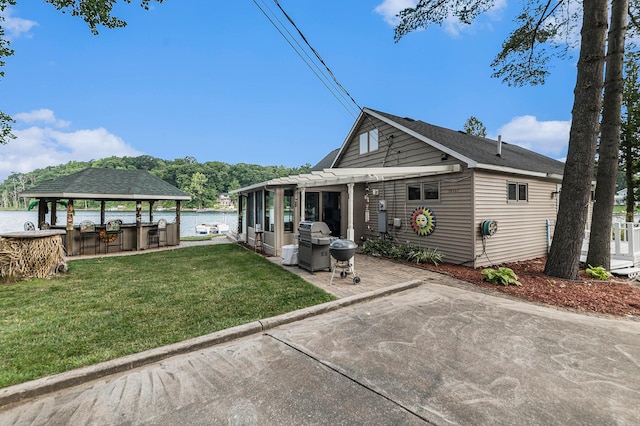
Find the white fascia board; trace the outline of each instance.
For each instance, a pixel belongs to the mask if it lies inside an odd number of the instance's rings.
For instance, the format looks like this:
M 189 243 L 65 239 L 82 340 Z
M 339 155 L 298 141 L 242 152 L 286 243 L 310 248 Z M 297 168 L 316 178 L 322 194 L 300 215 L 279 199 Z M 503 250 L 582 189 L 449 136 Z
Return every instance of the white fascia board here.
M 467 164 L 468 168 L 476 167 L 477 163 L 476 161 L 464 156 L 459 153 L 444 146 L 439 143 L 428 138 L 408 128 L 401 125 L 396 122 L 378 114 L 366 108 L 363 110 L 370 115 L 418 139 L 451 156 Z
M 493 165 L 483 164 L 479 164 L 475 167 L 478 169 L 488 170 L 501 172 L 505 173 L 536 177 L 543 178 L 549 178 L 555 180 L 563 180 L 561 175 L 545 173 L 546 172 L 537 172 L 519 169 L 507 167 Z
M 381 176 L 386 175 L 397 175 L 423 173 L 446 172 L 457 172 L 461 170 L 461 166 L 457 164 L 453 165 L 444 165 L 422 166 L 394 167 L 359 168 L 347 168 L 325 169 L 324 171 L 338 176 L 349 175 L 377 175 Z

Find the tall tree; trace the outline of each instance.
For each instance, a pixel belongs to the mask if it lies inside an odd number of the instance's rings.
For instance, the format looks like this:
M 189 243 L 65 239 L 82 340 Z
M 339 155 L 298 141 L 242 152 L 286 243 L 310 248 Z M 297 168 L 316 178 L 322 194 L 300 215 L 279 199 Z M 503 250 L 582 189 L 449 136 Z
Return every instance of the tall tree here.
M 563 189 L 559 204 L 558 216 L 551 248 L 545 268 L 545 273 L 552 276 L 573 279 L 578 277 L 582 237 L 586 224 L 590 197 L 602 94 L 607 17 L 607 0 L 583 0 L 582 5 L 582 24 L 578 67 L 569 144 L 563 179 Z M 523 11 L 516 19 L 519 25 L 503 44 L 502 49 L 493 62 L 494 76 L 511 85 L 543 84 L 548 73 L 547 65 L 554 54 L 562 54 L 567 48 L 556 42 L 563 32 L 571 31 L 576 23 L 580 22 L 578 9 L 572 9 L 569 1 L 529 0 L 523 4 Z M 415 29 L 424 28 L 432 23 L 441 23 L 450 16 L 456 17 L 461 23 L 469 23 L 480 14 L 490 9 L 496 0 L 419 0 L 415 7 L 403 10 L 399 15 L 401 22 L 396 28 L 395 36 L 396 40 Z
M 474 116 L 471 116 L 465 123 L 463 127 L 464 131 L 469 134 L 482 137 L 486 137 L 486 128 L 482 122 Z
M 616 189 L 616 181 L 619 162 L 619 156 L 622 98 L 624 85 L 623 72 L 625 40 L 628 15 L 628 0 L 612 0 L 611 15 L 607 46 L 606 67 L 600 141 L 598 149 L 598 164 L 594 206 L 590 230 L 589 245 L 587 257 L 587 264 L 610 269 L 610 262 L 611 228 Z
M 98 27 L 103 26 L 107 28 L 119 28 L 127 25 L 125 21 L 111 15 L 114 6 L 118 0 L 44 0 L 63 13 L 69 13 L 73 16 L 81 17 L 88 25 L 93 34 L 98 34 Z M 5 20 L 4 16 L 1 12 L 4 12 L 7 7 L 16 5 L 16 0 L 0 0 L 0 79 L 5 76 L 2 67 L 6 66 L 4 58 L 12 56 L 14 52 L 10 47 L 10 43 L 7 38 L 2 24 Z M 0 144 L 5 144 L 16 137 L 11 132 L 13 120 L 10 116 L 0 110 Z M 165 0 L 140 0 L 140 6 L 147 10 L 151 1 L 161 3 Z M 133 0 L 123 0 L 123 3 L 131 3 Z
M 636 188 L 639 182 L 638 175 L 640 169 L 640 52 L 635 51 L 627 53 L 627 59 L 625 63 L 625 74 L 624 83 L 620 149 L 620 166 L 624 173 L 626 189 L 626 222 L 634 222 L 635 203 L 637 199 Z

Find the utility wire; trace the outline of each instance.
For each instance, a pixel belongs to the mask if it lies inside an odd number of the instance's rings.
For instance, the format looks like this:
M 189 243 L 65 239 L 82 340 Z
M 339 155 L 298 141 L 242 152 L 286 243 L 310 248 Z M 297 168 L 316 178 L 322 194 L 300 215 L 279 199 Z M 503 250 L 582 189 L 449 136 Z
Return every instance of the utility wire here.
M 325 71 L 318 65 L 296 38 L 285 26 L 271 9 L 262 1 L 263 6 L 260 5 L 257 0 L 253 0 L 254 3 L 268 20 L 296 53 L 329 91 L 332 95 L 347 111 L 351 116 L 356 117 L 362 109 L 346 89 L 342 86 L 316 50 L 311 46 L 307 39 L 289 15 L 284 10 L 277 0 L 273 0 L 282 13 L 296 30 L 299 35 L 314 55 L 323 66 Z M 353 104 L 357 109 L 357 113 L 354 111 Z
M 342 86 L 328 66 L 317 51 L 317 50 L 313 48 L 304 35 L 292 19 L 286 12 L 279 3 L 278 0 L 274 0 L 275 3 L 281 11 L 291 24 L 296 30 L 305 43 L 314 54 L 320 62 L 325 68 L 335 83 L 349 98 L 358 109 L 359 110 L 363 110 L 346 89 Z
M 316 76 L 335 98 L 342 104 L 344 108 L 348 110 L 348 106 L 344 104 L 350 101 L 334 87 L 330 87 L 332 84 L 331 80 L 324 74 L 322 70 L 300 43 L 296 39 L 277 16 L 269 7 L 265 2 L 265 0 L 261 0 L 264 6 L 264 9 L 258 5 L 257 5 L 263 13 L 281 35 Z M 283 32 L 284 30 L 288 35 L 288 38 Z M 271 16 L 266 13 L 265 9 L 269 12 Z M 298 47 L 293 46 L 294 42 Z M 274 22 L 274 18 L 278 23 Z M 307 59 L 302 56 L 304 54 Z M 342 99 L 338 99 L 339 95 Z

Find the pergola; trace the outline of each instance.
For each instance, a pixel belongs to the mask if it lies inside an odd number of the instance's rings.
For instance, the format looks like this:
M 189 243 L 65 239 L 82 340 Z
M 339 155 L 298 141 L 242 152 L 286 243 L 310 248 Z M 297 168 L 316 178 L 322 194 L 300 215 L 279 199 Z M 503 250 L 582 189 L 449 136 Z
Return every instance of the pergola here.
M 100 226 L 105 224 L 105 201 L 135 201 L 136 205 L 135 240 L 132 240 L 131 249 L 136 250 L 146 248 L 143 242 L 143 230 L 142 207 L 143 202 L 148 203 L 149 224 L 153 224 L 153 208 L 155 202 L 169 200 L 176 202 L 176 221 L 171 231 L 176 234 L 172 240 L 179 243 L 180 229 L 180 202 L 192 200 L 190 195 L 157 177 L 145 170 L 130 170 L 95 168 L 90 168 L 79 172 L 42 183 L 21 193 L 21 197 L 37 199 L 38 203 L 38 227 L 42 228 L 45 221 L 47 212 L 50 211 L 50 227 L 57 228 L 57 206 L 60 201 L 66 201 L 66 224 L 63 228 L 67 230 L 66 247 L 68 255 L 74 254 L 74 230 L 74 201 L 79 200 L 91 200 L 100 201 Z

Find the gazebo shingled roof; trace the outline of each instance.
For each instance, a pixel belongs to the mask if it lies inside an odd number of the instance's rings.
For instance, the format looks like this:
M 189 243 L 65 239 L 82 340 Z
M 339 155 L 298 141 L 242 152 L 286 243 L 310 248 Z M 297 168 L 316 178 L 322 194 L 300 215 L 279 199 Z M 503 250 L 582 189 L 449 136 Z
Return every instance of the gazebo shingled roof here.
M 96 168 L 89 168 L 79 172 L 42 183 L 21 193 L 22 197 L 50 199 L 80 199 L 113 200 L 190 200 L 190 195 L 157 177 L 145 170 L 131 170 Z

